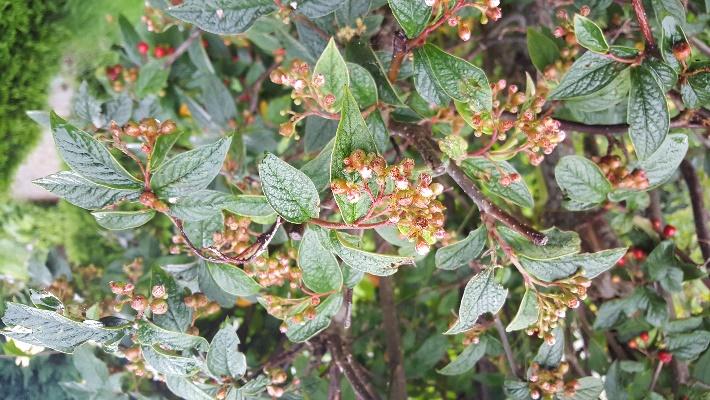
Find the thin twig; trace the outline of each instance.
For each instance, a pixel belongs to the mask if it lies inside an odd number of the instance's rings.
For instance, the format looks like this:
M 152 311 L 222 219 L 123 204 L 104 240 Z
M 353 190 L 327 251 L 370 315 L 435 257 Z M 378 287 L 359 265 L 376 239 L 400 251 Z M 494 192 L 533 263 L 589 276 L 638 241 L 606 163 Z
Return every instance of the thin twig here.
M 173 54 L 168 57 L 163 65 L 166 69 L 170 67 L 181 55 L 187 51 L 192 43 L 200 36 L 201 32 L 198 28 L 194 27 L 185 41 L 178 46 L 175 50 Z
M 502 345 L 506 356 L 507 361 L 511 370 L 512 375 L 519 377 L 518 372 L 516 365 L 507 335 L 504 327 L 498 316 L 495 317 L 494 324 L 496 329 L 501 340 Z
M 664 364 L 663 362 L 659 361 L 654 372 L 651 383 L 650 382 L 649 392 L 653 392 L 655 386 L 659 377 Z
M 404 366 L 398 316 L 394 300 L 393 277 L 380 277 L 379 288 L 380 305 L 382 309 L 383 323 L 388 361 L 390 372 L 390 394 L 389 398 L 395 400 L 407 400 L 406 383 L 406 378 Z
M 680 169 L 688 188 L 693 214 L 698 243 L 703 257 L 703 263 L 707 263 L 710 258 L 710 236 L 707 225 L 707 213 L 705 209 L 703 200 L 704 190 L 702 185 L 692 164 L 688 160 L 683 160 L 680 165 Z
M 646 51 L 652 53 L 657 51 L 656 46 L 652 31 L 648 20 L 642 0 L 632 0 L 632 5 L 641 29 L 644 39 L 646 43 Z

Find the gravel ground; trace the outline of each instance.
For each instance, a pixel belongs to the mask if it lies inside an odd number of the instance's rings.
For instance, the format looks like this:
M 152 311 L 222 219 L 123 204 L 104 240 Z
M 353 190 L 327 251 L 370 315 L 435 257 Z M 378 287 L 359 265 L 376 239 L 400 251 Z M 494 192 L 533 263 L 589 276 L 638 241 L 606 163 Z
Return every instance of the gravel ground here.
M 38 144 L 31 152 L 16 172 L 15 178 L 10 190 L 11 196 L 16 199 L 29 200 L 49 200 L 57 198 L 53 194 L 33 184 L 32 180 L 57 172 L 61 169 L 61 162 L 53 141 L 51 131 L 45 128 Z M 53 110 L 61 116 L 68 116 L 71 111 L 71 98 L 73 94 L 73 89 L 62 76 L 56 76 L 51 83 L 47 110 Z

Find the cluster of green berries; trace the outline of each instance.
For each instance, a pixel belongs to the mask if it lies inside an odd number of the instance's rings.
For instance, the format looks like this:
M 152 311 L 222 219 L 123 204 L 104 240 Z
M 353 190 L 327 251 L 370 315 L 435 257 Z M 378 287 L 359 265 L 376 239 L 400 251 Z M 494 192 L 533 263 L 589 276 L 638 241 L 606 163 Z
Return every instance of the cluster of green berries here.
M 276 84 L 292 88 L 291 96 L 295 105 L 303 105 L 308 109 L 319 109 L 333 112 L 332 108 L 336 101 L 336 97 L 332 93 L 324 94 L 321 89 L 325 83 L 326 77 L 322 74 L 311 74 L 308 64 L 302 61 L 294 60 L 289 69 L 278 68 L 270 73 L 270 80 Z M 293 114 L 288 121 L 281 124 L 278 132 L 283 136 L 290 137 L 294 135 L 296 124 L 306 117 L 302 114 L 292 113 Z
M 137 312 L 137 318 L 140 319 L 144 315 L 145 311 L 150 310 L 152 314 L 158 315 L 165 314 L 168 310 L 168 305 L 166 301 L 167 296 L 165 287 L 161 285 L 152 286 L 150 298 L 134 293 L 135 287 L 133 283 L 127 282 L 110 281 L 109 284 L 110 289 L 117 297 L 114 308 L 117 312 L 121 310 L 125 304 L 129 304 L 131 308 Z
M 579 273 L 571 277 L 561 280 L 555 282 L 555 286 L 558 290 L 553 293 L 544 293 L 539 291 L 536 293 L 538 304 L 538 318 L 535 324 L 527 328 L 526 332 L 529 336 L 535 335 L 539 338 L 543 339 L 550 345 L 554 344 L 556 340 L 552 332 L 560 324 L 560 320 L 564 319 L 568 308 L 576 309 L 587 296 L 587 290 L 591 285 L 591 280 Z
M 561 362 L 556 368 L 552 369 L 544 368 L 534 361 L 530 367 L 528 379 L 529 383 L 530 397 L 535 400 L 539 399 L 550 400 L 554 398 L 556 394 L 563 393 L 565 398 L 570 398 L 574 397 L 577 391 L 581 386 L 579 382 L 574 379 L 567 382 L 564 381 L 564 376 L 569 370 L 569 366 L 567 362 Z
M 593 159 L 610 182 L 616 188 L 643 190 L 649 187 L 650 184 L 644 171 L 637 168 L 629 172 L 619 156 L 615 155 L 608 155 L 600 158 L 596 157 Z

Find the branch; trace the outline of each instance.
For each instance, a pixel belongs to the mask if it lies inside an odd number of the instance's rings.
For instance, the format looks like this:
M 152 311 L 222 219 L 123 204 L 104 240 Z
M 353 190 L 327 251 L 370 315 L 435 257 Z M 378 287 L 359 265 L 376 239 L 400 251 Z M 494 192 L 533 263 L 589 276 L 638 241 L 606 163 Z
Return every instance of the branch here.
M 556 119 L 560 122 L 560 129 L 567 131 L 574 131 L 597 135 L 623 134 L 627 132 L 629 128 L 629 124 L 593 125 L 572 121 Z M 679 128 L 700 129 L 709 127 L 706 124 L 710 123 L 700 110 L 686 109 L 670 120 L 670 128 L 674 129 Z
M 194 40 L 200 36 L 200 30 L 196 28 L 193 28 L 190 34 L 184 42 L 180 44 L 176 50 L 166 60 L 164 64 L 164 68 L 170 67 L 181 55 L 187 51 Z
M 710 260 L 710 234 L 706 223 L 707 213 L 704 206 L 703 196 L 704 190 L 702 185 L 692 164 L 686 160 L 681 161 L 680 169 L 682 174 L 688 188 L 693 214 L 698 244 L 700 248 L 704 263 Z
M 357 371 L 358 363 L 346 349 L 341 337 L 337 333 L 327 336 L 328 348 L 335 363 L 346 378 L 350 383 L 356 395 L 359 400 L 375 400 L 380 398 L 370 387 L 367 382 L 362 379 L 361 374 Z
M 655 41 L 648 20 L 643 4 L 643 0 L 632 0 L 632 5 L 638 21 L 647 46 L 646 51 L 652 53 L 657 51 Z
M 507 335 L 501 321 L 497 315 L 494 322 L 494 324 L 496 329 L 499 335 L 509 366 L 511 370 L 512 375 L 519 377 L 518 372 L 516 365 Z
M 406 380 L 399 327 L 398 325 L 399 321 L 394 300 L 393 277 L 381 277 L 379 285 L 380 305 L 382 309 L 383 323 L 386 344 L 386 348 L 390 370 L 390 399 L 397 400 L 407 400 L 406 385 Z
M 407 124 L 391 121 L 389 126 L 392 133 L 410 140 L 417 149 L 425 161 L 432 169 L 435 175 L 439 175 L 445 173 L 449 175 L 474 202 L 482 214 L 486 214 L 522 235 L 537 245 L 545 245 L 548 239 L 544 234 L 523 223 L 488 200 L 469 177 L 455 163 L 451 162 L 446 165 L 442 163 L 436 143 L 430 135 L 430 127 L 424 126 Z

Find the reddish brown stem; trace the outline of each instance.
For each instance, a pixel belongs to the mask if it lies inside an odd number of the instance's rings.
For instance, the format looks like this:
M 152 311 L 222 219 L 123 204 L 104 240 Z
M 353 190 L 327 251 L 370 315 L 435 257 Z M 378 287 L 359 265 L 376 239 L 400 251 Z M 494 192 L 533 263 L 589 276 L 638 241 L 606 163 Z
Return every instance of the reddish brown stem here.
M 632 5 L 638 21 L 643 35 L 646 43 L 646 52 L 653 52 L 656 50 L 656 46 L 654 38 L 652 32 L 645 10 L 642 0 L 632 0 Z
M 707 225 L 707 213 L 704 206 L 703 195 L 703 187 L 692 164 L 688 160 L 683 160 L 680 166 L 681 171 L 689 191 L 690 198 L 696 231 L 698 244 L 700 248 L 704 263 L 710 260 L 710 236 Z

